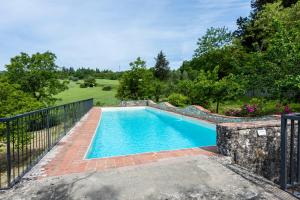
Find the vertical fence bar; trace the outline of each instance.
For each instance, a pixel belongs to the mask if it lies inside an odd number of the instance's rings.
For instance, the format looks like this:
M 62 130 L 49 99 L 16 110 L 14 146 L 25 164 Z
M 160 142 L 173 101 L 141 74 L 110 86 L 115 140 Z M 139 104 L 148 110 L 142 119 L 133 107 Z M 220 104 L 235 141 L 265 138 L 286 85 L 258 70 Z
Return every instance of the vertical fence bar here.
M 292 187 L 293 190 L 294 188 L 294 175 L 295 177 L 294 170 L 294 138 L 295 134 L 294 129 L 294 121 L 292 118 L 291 123 L 291 133 L 290 138 L 291 136 L 290 141 L 290 154 L 289 152 L 290 158 L 290 183 Z
M 300 120 L 298 120 L 297 123 L 298 128 L 298 132 L 297 137 L 298 135 L 297 142 L 297 181 L 299 184 L 300 180 L 300 123 L 299 125 Z
M 286 145 L 287 141 L 286 132 L 286 125 L 287 121 L 284 115 L 282 115 L 281 118 L 281 149 L 280 154 L 281 152 L 280 172 L 280 185 L 282 189 L 286 190 L 287 188 L 287 178 L 286 161 Z
M 63 115 L 64 129 L 64 134 L 68 133 L 67 132 L 67 116 L 66 109 L 66 105 L 64 105 L 63 108 Z
M 6 137 L 7 135 L 7 187 L 10 187 L 11 179 L 11 155 L 10 140 L 10 121 L 7 121 L 6 124 L 7 132 Z
M 46 150 L 50 151 L 51 147 L 51 138 L 50 133 L 49 116 L 48 110 L 46 110 L 45 114 L 46 112 L 46 130 L 47 134 L 48 146 L 47 148 L 49 148 Z

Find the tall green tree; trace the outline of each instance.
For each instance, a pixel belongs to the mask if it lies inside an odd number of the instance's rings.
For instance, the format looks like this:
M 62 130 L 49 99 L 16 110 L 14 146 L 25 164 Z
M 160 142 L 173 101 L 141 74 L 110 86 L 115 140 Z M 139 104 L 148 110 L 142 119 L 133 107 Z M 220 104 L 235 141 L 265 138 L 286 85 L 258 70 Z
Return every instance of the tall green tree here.
M 148 69 L 146 67 L 146 62 L 142 60 L 139 56 L 135 61 L 130 63 L 131 70 L 128 71 L 124 73 L 120 79 L 120 82 L 117 93 L 117 97 L 123 100 L 133 100 L 146 99 L 151 98 L 152 94 L 152 89 L 151 84 L 154 79 L 153 73 Z
M 43 53 L 38 53 L 31 55 L 31 56 L 25 53 L 20 53 L 22 54 L 16 56 L 11 59 L 10 64 L 6 65 L 8 81 L 12 84 L 16 84 L 20 85 L 20 89 L 26 93 L 30 94 L 38 100 L 43 102 L 48 105 L 55 102 L 54 94 L 55 95 L 67 88 L 63 83 L 59 81 L 57 71 L 58 67 L 55 63 L 56 57 L 53 53 L 49 52 Z
M 167 79 L 169 75 L 170 71 L 169 65 L 169 61 L 166 58 L 166 56 L 161 50 L 155 59 L 156 62 L 154 68 L 154 74 L 158 79 L 162 81 Z
M 212 27 L 206 30 L 208 31 L 205 34 L 205 35 L 198 39 L 197 45 L 198 45 L 197 49 L 195 50 L 194 57 L 198 57 L 202 55 L 207 53 L 212 50 L 219 49 L 223 48 L 223 47 L 228 45 L 231 44 L 233 36 L 231 32 L 226 27 L 216 28 Z
M 298 41 L 300 40 L 300 16 L 299 12 L 300 6 L 300 2 L 296 3 L 295 5 L 288 8 L 283 7 L 280 2 L 271 4 L 268 4 L 261 12 L 257 14 L 257 18 L 255 22 L 255 27 L 259 27 L 263 33 L 261 43 L 256 45 L 260 48 L 255 51 L 247 54 L 248 58 L 241 69 L 241 73 L 244 75 L 244 79 L 248 79 L 249 86 L 266 94 L 271 98 L 277 98 L 278 92 L 283 90 L 277 90 L 274 86 L 274 82 L 286 78 L 286 77 L 300 74 L 300 45 Z M 289 99 L 289 95 L 285 97 Z

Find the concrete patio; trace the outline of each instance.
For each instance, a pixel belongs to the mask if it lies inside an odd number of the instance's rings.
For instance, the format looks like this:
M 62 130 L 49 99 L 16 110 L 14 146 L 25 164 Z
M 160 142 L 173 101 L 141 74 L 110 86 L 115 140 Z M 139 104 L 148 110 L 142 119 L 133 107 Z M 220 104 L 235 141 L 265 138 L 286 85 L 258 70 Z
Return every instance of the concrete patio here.
M 81 173 L 77 174 L 54 177 L 49 177 L 37 180 L 24 181 L 16 187 L 0 195 L 1 199 L 83 199 L 122 200 L 147 199 L 152 200 L 157 199 L 161 200 L 170 199 L 174 200 L 191 199 L 289 199 L 293 199 L 290 195 L 265 182 L 257 182 L 254 180 L 248 180 L 237 174 L 211 158 L 203 155 L 177 158 L 169 158 L 157 162 L 114 169 L 110 169 L 100 172 Z

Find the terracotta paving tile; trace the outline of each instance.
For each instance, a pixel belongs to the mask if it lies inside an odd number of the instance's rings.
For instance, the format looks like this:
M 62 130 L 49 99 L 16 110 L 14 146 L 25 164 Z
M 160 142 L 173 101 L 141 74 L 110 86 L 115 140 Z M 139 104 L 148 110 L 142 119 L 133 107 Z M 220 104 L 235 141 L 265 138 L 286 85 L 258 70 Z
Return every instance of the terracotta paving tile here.
M 202 155 L 211 156 L 216 155 L 217 150 L 215 146 L 200 148 L 195 148 L 171 151 L 166 151 L 133 155 L 114 157 L 109 158 L 89 159 L 88 160 L 84 158 L 86 152 L 88 148 L 98 124 L 101 114 L 101 108 L 93 108 L 89 113 L 86 119 L 82 120 L 80 124 L 73 129 L 71 135 L 64 141 L 59 142 L 57 145 L 61 148 L 59 153 L 47 164 L 44 167 L 46 177 L 47 176 L 58 176 L 73 173 L 77 173 L 91 171 L 99 171 L 112 168 L 122 167 L 135 165 L 144 164 L 157 161 L 163 159 L 175 157 L 179 157 L 197 155 Z

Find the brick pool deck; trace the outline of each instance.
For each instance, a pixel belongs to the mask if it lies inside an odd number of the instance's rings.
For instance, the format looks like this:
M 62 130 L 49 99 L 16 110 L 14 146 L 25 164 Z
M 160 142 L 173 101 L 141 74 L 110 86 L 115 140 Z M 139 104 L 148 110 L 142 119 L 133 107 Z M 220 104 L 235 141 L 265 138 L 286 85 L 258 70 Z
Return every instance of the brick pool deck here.
M 115 157 L 94 159 L 89 160 L 85 159 L 85 155 L 88 149 L 98 124 L 101 114 L 101 108 L 95 107 L 89 111 L 89 112 L 71 132 L 67 137 L 58 143 L 58 149 L 54 156 L 43 166 L 43 176 L 58 176 L 70 174 L 96 171 L 100 171 L 112 168 L 116 168 L 144 164 L 154 162 L 167 158 L 180 157 L 195 155 L 202 155 L 211 156 L 216 155 L 216 146 L 201 148 L 195 148 L 171 151 L 166 151 L 150 153 L 146 153 L 133 155 Z

